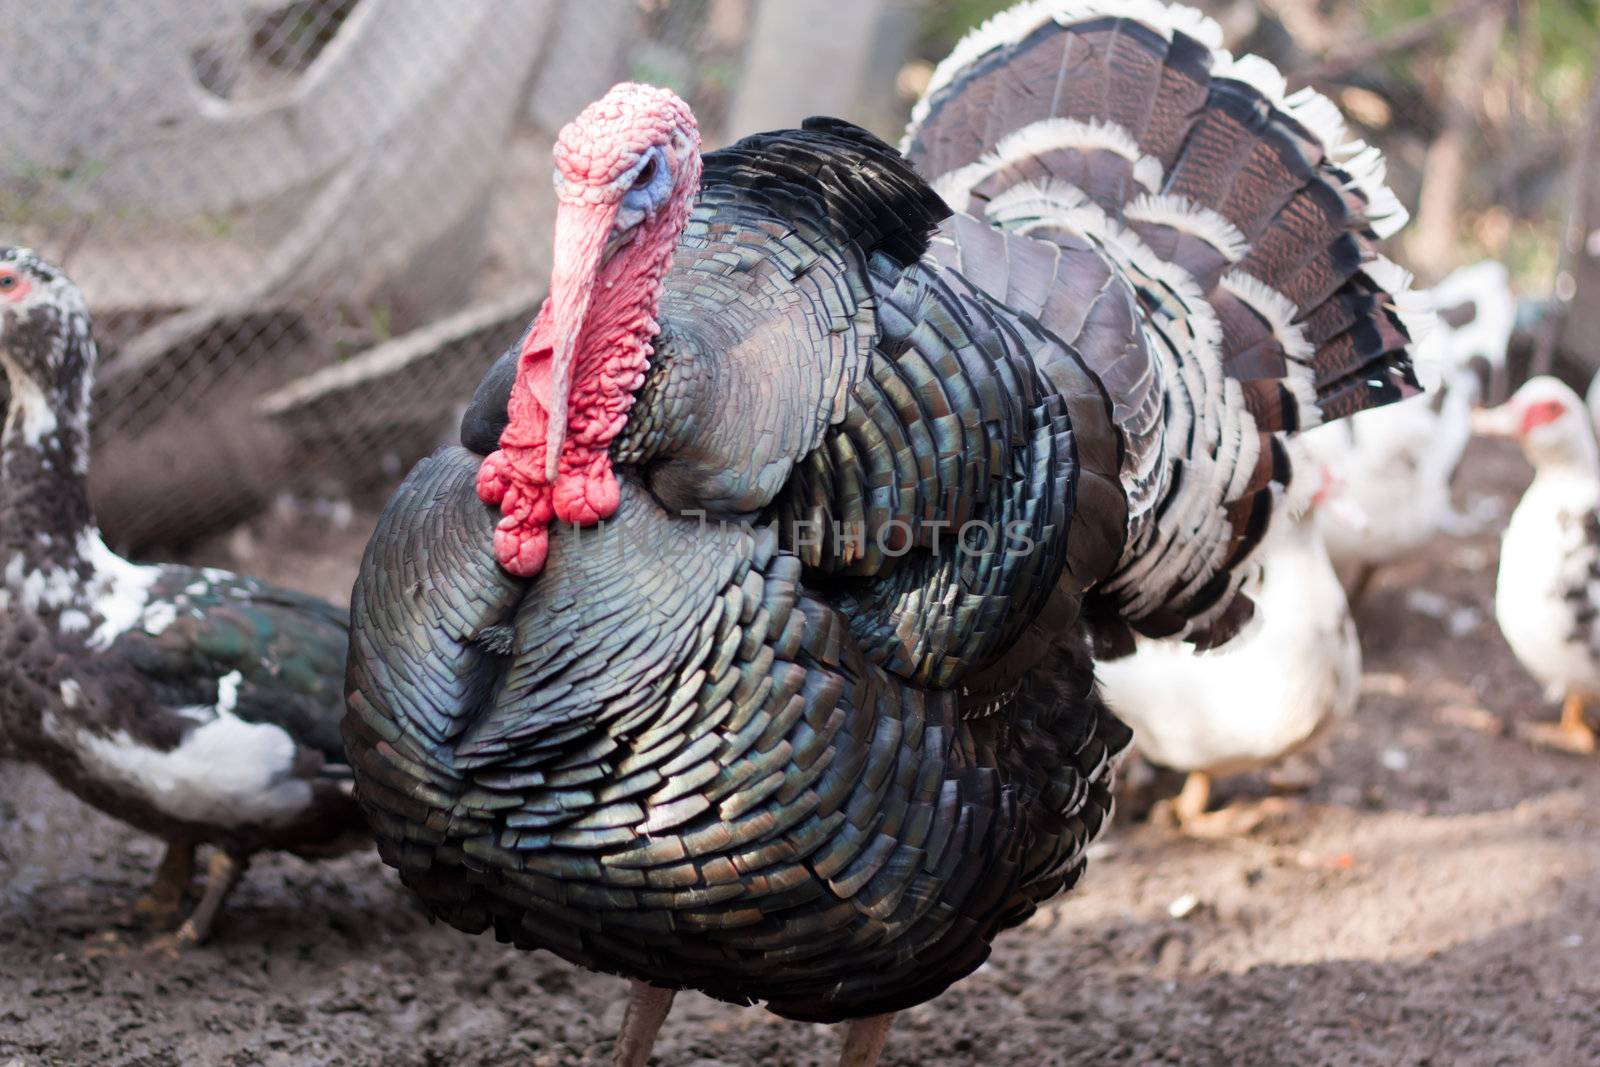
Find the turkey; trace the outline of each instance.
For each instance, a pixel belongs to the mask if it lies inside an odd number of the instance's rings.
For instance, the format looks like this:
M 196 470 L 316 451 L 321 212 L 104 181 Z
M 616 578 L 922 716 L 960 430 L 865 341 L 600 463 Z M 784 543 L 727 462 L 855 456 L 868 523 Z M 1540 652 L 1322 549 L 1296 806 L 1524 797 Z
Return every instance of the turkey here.
M 820 118 L 700 156 L 694 115 L 667 90 L 620 84 L 563 130 L 554 149 L 558 205 L 551 293 L 523 339 L 490 370 L 463 419 L 462 442 L 418 464 L 389 502 L 368 545 L 353 595 L 346 745 L 384 859 L 445 922 L 634 980 L 615 1062 L 642 1065 L 677 988 L 810 1021 L 850 1021 L 841 1063 L 875 1064 L 894 1012 L 931 999 L 984 961 L 994 937 L 1076 882 L 1111 809 L 1111 773 L 1130 736 L 1093 690 L 1091 640 L 1109 654 L 1140 633 L 1219 643 L 1249 619 L 1238 591 L 1290 473 L 1281 435 L 1415 392 L 1397 301 L 1401 278 L 1372 248 L 1401 218 L 1369 152 L 1344 146 L 1332 106 L 1308 93 L 1286 98 L 1270 66 L 1216 52 L 1217 26 L 1184 8 L 1034 2 L 988 22 L 939 67 L 906 135 L 905 158 L 855 126 Z
M 0 598 L 0 727 L 21 757 L 34 761 L 77 797 L 167 844 L 152 888 L 134 904 L 134 919 L 176 931 L 169 945 L 202 941 L 254 852 L 276 848 L 311 857 L 337 852 L 365 839 L 339 735 L 348 620 L 330 604 L 222 571 L 170 565 L 138 566 L 112 554 L 100 537 L 87 492 L 90 386 L 97 354 L 82 296 L 67 276 L 26 249 L 0 248 L 0 358 L 11 393 L 0 451 L 0 549 L 5 559 Z M 192 914 L 184 915 L 197 847 L 212 846 L 204 895 Z
M 1503 635 L 1526 670 L 1546 688 L 1550 698 L 1564 702 L 1559 725 L 1534 729 L 1533 738 L 1568 751 L 1591 754 L 1596 748 L 1595 729 L 1586 716 L 1586 705 L 1600 697 L 1600 450 L 1584 403 L 1570 387 L 1552 377 L 1536 377 L 1526 382 L 1504 406 L 1476 414 L 1474 424 L 1480 433 L 1516 439 L 1535 470 L 1534 480 L 1515 509 L 1502 539 L 1495 600 L 1496 617 Z
M 1329 559 L 1315 514 L 1331 482 L 1296 450 L 1297 496 L 1289 502 L 1290 513 L 1277 519 L 1260 549 L 1260 585 L 1244 587 L 1258 607 L 1254 626 L 1224 647 L 1203 653 L 1181 642 L 1140 638 L 1134 655 L 1097 664 L 1096 674 L 1109 708 L 1133 729 L 1139 753 L 1154 764 L 1188 774 L 1173 809 L 1181 828 L 1200 833 L 1240 826 L 1227 810 L 1208 814 L 1213 778 L 1257 770 L 1312 745 L 1335 723 L 1352 715 L 1359 699 L 1362 660 L 1360 644 L 1341 583 Z M 1303 491 L 1308 474 L 1317 481 L 1313 492 Z
M 1485 260 L 1452 273 L 1427 292 L 1417 294 L 1417 305 L 1436 311 L 1436 318 L 1419 342 L 1417 364 L 1430 395 L 1363 414 L 1306 435 L 1303 441 L 1310 455 L 1330 470 L 1329 505 L 1316 512 L 1330 556 L 1349 588 L 1352 604 L 1359 601 L 1377 570 L 1417 552 L 1442 533 L 1462 531 L 1465 520 L 1456 512 L 1452 499 L 1453 477 L 1471 437 L 1472 407 L 1485 400 L 1505 375 L 1506 352 L 1514 327 L 1516 307 L 1505 266 Z

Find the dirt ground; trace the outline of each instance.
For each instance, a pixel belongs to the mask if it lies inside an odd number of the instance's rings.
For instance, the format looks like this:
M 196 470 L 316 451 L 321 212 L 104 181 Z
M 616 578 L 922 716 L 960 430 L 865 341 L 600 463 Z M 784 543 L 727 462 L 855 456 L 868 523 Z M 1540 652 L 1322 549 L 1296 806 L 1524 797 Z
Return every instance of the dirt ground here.
M 1193 841 L 1159 825 L 1124 826 L 1106 840 L 1081 888 L 999 942 L 991 962 L 940 1000 L 901 1015 L 883 1062 L 890 1067 L 1014 1064 L 1576 1065 L 1600 1063 L 1600 761 L 1534 750 L 1515 729 L 1555 714 L 1512 659 L 1491 617 L 1498 520 L 1480 535 L 1443 541 L 1426 557 L 1383 573 L 1360 614 L 1368 664 L 1361 711 L 1330 740 L 1320 781 L 1284 814 L 1247 836 Z M 112 920 L 154 867 L 157 846 L 63 795 L 37 771 L 0 763 L 0 1065 L 586 1065 L 606 1064 L 622 1009 L 623 983 L 429 924 L 370 854 L 314 866 L 284 857 L 259 860 L 225 912 L 214 943 L 173 960 L 143 951 L 141 935 L 116 931 Z M 838 1034 L 684 994 L 667 1024 L 654 1062 L 675 1067 L 832 1065 Z M 327 593 L 346 584 L 362 538 L 359 517 L 345 529 L 287 535 L 279 517 L 210 547 L 208 557 Z M 1474 445 L 1461 484 L 1468 507 L 1504 514 L 1529 474 L 1508 448 Z M 1257 803 L 1265 784 L 1243 779 L 1227 789 L 1241 803 Z

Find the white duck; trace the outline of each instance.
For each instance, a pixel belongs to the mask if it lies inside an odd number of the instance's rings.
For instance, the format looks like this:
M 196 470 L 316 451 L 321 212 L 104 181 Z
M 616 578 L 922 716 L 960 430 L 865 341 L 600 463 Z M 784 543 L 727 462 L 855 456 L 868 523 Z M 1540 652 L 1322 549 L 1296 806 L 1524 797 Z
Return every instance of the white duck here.
M 1437 316 L 1420 341 L 1418 371 L 1428 393 L 1312 432 L 1302 439 L 1306 450 L 1332 472 L 1329 500 L 1344 505 L 1320 509 L 1318 520 L 1332 561 L 1350 589 L 1351 601 L 1358 600 L 1376 568 L 1418 550 L 1439 534 L 1461 526 L 1451 499 L 1451 478 L 1471 437 L 1471 412 L 1489 381 L 1503 374 L 1506 350 L 1514 326 L 1516 306 L 1504 265 L 1488 260 L 1454 272 L 1418 298 L 1419 307 Z
M 1350 714 L 1358 701 L 1362 655 L 1344 591 L 1329 560 L 1314 513 L 1275 523 L 1262 549 L 1263 569 L 1252 598 L 1258 606 L 1255 625 L 1218 650 L 1199 652 L 1184 642 L 1139 638 L 1134 655 L 1096 664 L 1103 694 L 1115 712 L 1135 730 L 1135 747 L 1152 762 L 1189 775 L 1173 807 L 1181 826 L 1191 831 L 1203 829 L 1213 776 L 1227 776 L 1264 767 L 1311 744 L 1332 723 Z M 1325 476 L 1317 498 L 1329 487 Z
M 1550 698 L 1564 700 L 1558 726 L 1534 728 L 1534 738 L 1570 751 L 1586 753 L 1596 750 L 1596 732 L 1585 716 L 1585 703 L 1600 696 L 1600 450 L 1584 403 L 1571 388 L 1551 377 L 1537 377 L 1524 384 L 1505 406 L 1478 413 L 1473 422 L 1478 432 L 1516 439 L 1535 470 L 1534 480 L 1516 507 L 1502 541 L 1496 593 L 1496 617 L 1505 638 L 1525 668 L 1547 688 Z

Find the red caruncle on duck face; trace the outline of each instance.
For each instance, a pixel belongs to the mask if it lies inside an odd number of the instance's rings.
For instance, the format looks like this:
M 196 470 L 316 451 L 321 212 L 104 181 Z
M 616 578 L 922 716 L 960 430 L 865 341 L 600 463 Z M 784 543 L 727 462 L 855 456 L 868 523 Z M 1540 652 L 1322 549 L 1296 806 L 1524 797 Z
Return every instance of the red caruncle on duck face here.
M 479 497 L 503 511 L 495 536 L 496 557 L 511 572 L 531 577 L 541 569 L 548 551 L 548 526 L 553 519 L 588 526 L 614 514 L 620 496 L 607 449 L 621 431 L 648 364 L 663 279 L 700 180 L 699 133 L 690 108 L 668 90 L 626 82 L 615 87 L 563 128 L 554 150 L 557 209 L 550 294 L 523 346 L 500 449 L 484 461 L 478 477 Z
M 28 295 L 32 287 L 25 275 L 17 268 L 7 265 L 0 264 L 0 301 L 11 303 L 18 303 Z

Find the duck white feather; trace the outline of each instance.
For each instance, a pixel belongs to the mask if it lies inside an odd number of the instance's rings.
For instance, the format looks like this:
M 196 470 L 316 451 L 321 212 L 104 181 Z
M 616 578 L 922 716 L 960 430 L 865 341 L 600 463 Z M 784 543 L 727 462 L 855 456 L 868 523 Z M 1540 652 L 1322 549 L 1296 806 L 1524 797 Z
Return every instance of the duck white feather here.
M 1329 561 L 1316 521 L 1310 515 L 1276 523 L 1262 549 L 1263 568 L 1259 586 L 1251 595 L 1257 606 L 1257 624 L 1221 649 L 1205 652 L 1180 642 L 1139 638 L 1135 654 L 1096 666 L 1103 692 L 1114 711 L 1134 728 L 1136 746 L 1151 761 L 1176 770 L 1223 776 L 1261 768 L 1313 742 L 1329 723 L 1350 714 L 1357 703 L 1361 671 L 1361 650 L 1342 588 Z

